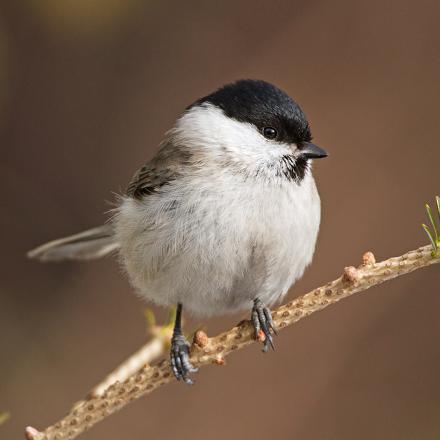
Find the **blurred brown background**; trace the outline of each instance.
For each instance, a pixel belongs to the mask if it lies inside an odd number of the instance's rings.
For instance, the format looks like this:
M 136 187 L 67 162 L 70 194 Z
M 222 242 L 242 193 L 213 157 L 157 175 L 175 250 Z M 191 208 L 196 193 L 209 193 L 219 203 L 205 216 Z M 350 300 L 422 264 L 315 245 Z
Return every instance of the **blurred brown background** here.
M 20 439 L 27 424 L 41 429 L 60 418 L 72 404 L 145 340 L 144 304 L 135 297 L 116 263 L 111 259 L 90 263 L 42 265 L 25 259 L 25 251 L 42 242 L 100 224 L 115 192 L 124 188 L 135 169 L 152 156 L 163 134 L 187 104 L 226 82 L 240 78 L 260 78 L 276 83 L 299 101 L 310 118 L 316 142 L 329 150 L 332 156 L 314 166 L 323 202 L 323 221 L 315 259 L 302 281 L 292 289 L 291 297 L 339 276 L 344 266 L 358 263 L 364 251 L 371 249 L 382 259 L 428 243 L 419 224 L 425 220 L 423 205 L 439 192 L 440 9 L 439 1 L 304 1 L 264 2 L 248 1 L 34 0 L 22 2 L 2 0 L 0 9 L 1 266 L 0 287 L 0 410 L 10 410 L 12 418 L 0 427 L 0 439 Z M 84 439 L 269 439 L 438 439 L 440 435 L 440 303 L 438 267 L 431 267 L 371 290 L 300 322 L 279 335 L 276 352 L 263 356 L 258 345 L 229 357 L 227 368 L 202 368 L 193 388 L 174 383 L 133 404 L 84 435 Z M 243 315 L 205 321 L 211 335 L 237 322 Z M 186 321 L 189 329 L 200 321 Z

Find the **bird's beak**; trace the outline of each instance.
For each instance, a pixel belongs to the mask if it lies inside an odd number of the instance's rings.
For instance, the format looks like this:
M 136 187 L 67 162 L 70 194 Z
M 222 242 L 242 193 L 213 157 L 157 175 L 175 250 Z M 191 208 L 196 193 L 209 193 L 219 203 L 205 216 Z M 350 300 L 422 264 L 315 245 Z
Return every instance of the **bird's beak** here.
M 308 159 L 314 159 L 323 158 L 328 156 L 328 153 L 323 149 L 312 143 L 306 142 L 302 142 L 300 146 L 300 154 Z

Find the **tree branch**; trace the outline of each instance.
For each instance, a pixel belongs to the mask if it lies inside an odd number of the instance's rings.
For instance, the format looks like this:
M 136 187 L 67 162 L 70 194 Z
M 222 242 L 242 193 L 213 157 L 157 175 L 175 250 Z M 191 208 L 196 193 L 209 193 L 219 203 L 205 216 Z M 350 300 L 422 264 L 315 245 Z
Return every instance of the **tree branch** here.
M 303 318 L 343 299 L 386 281 L 424 267 L 440 262 L 440 255 L 433 256 L 431 246 L 426 246 L 400 256 L 376 263 L 372 252 L 367 252 L 363 257 L 363 264 L 357 268 L 353 267 L 346 267 L 342 276 L 276 309 L 272 314 L 276 326 L 281 329 L 293 324 Z M 145 366 L 123 382 L 117 382 L 110 386 L 104 393 L 92 395 L 88 400 L 80 402 L 62 419 L 54 425 L 41 432 L 31 427 L 26 428 L 26 439 L 31 440 L 71 440 L 89 429 L 95 424 L 122 408 L 130 402 L 152 392 L 161 386 L 171 382 L 173 377 L 166 359 L 155 366 Z M 210 364 L 224 364 L 224 358 L 233 351 L 241 349 L 255 341 L 252 327 L 248 321 L 244 321 L 228 331 L 211 338 L 201 331 L 196 333 L 191 349 L 191 362 L 198 367 Z
M 148 323 L 148 333 L 151 337 L 146 343 L 110 373 L 87 394 L 88 399 L 102 395 L 110 386 L 117 382 L 123 382 L 142 368 L 152 363 L 162 356 L 170 346 L 170 341 L 172 336 L 175 316 L 175 310 L 173 307 L 166 323 L 161 326 L 156 325 L 154 316 L 151 310 L 146 310 L 146 316 Z M 80 400 L 75 407 L 84 402 Z

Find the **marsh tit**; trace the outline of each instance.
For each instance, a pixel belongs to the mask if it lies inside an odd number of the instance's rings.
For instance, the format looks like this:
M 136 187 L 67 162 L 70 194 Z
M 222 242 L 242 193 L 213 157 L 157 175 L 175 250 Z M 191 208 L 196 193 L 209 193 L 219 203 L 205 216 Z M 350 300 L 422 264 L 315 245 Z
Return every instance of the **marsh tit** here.
M 312 260 L 320 222 L 320 200 L 311 171 L 311 160 L 326 157 L 327 153 L 313 143 L 308 121 L 297 103 L 275 86 L 261 80 L 241 80 L 225 86 L 189 106 L 166 134 L 156 155 L 135 173 L 111 220 L 105 225 L 43 245 L 29 252 L 29 256 L 44 261 L 70 259 L 94 259 L 116 251 L 131 283 L 141 297 L 163 306 L 177 305 L 177 313 L 171 347 L 170 364 L 176 378 L 190 384 L 190 374 L 196 371 L 189 361 L 189 344 L 181 331 L 181 316 L 183 308 L 199 315 L 221 314 L 249 309 L 256 336 L 265 333 L 263 352 L 273 345 L 273 336 L 276 332 L 268 306 L 282 298 Z

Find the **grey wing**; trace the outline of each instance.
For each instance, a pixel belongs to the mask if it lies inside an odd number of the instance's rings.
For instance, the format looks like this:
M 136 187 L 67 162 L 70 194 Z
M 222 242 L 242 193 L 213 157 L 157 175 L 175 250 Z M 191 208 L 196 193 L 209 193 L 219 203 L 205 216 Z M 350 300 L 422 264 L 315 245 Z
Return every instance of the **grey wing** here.
M 151 194 L 158 191 L 163 186 L 169 184 L 180 176 L 191 162 L 191 154 L 181 147 L 177 148 L 167 138 L 163 143 L 159 151 L 152 161 L 142 166 L 134 175 L 128 186 L 126 193 L 128 196 L 139 199 L 143 196 Z
M 159 168 L 154 166 L 154 164 L 146 164 L 139 169 L 134 175 L 128 186 L 126 193 L 128 196 L 139 199 L 143 196 L 151 194 L 155 192 L 163 186 L 172 182 L 177 177 L 177 172 L 167 167 Z

